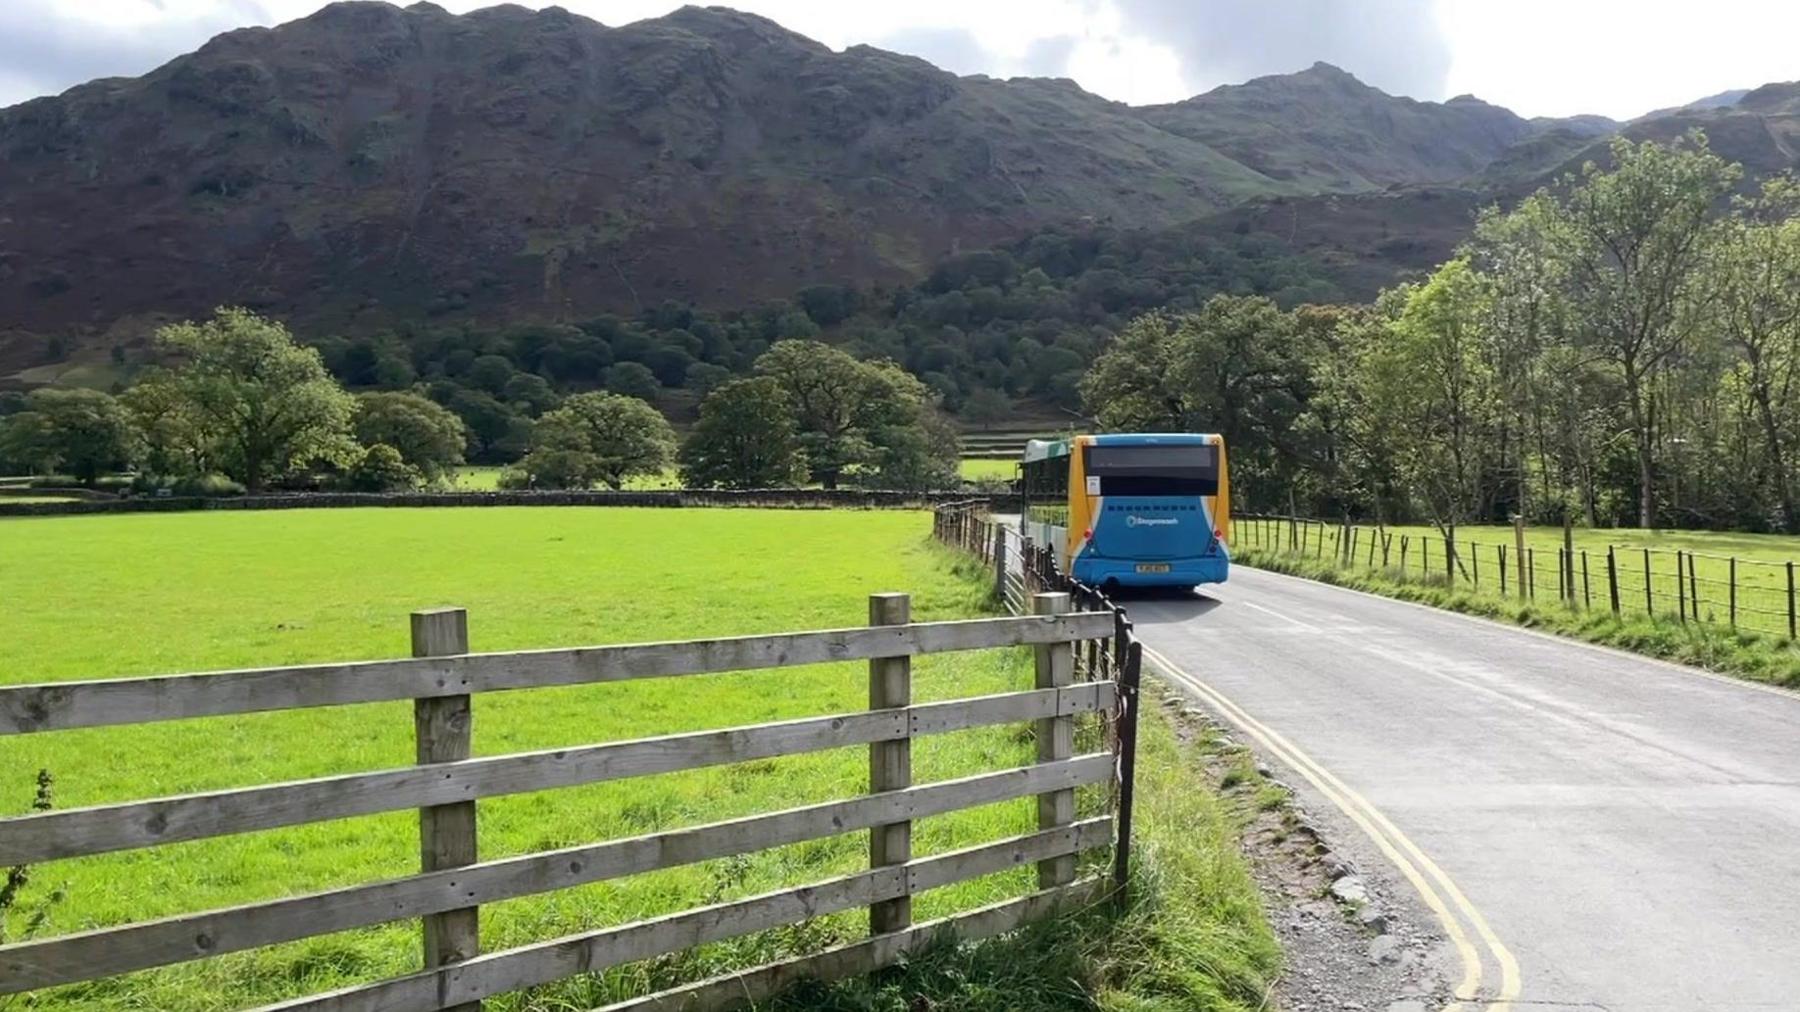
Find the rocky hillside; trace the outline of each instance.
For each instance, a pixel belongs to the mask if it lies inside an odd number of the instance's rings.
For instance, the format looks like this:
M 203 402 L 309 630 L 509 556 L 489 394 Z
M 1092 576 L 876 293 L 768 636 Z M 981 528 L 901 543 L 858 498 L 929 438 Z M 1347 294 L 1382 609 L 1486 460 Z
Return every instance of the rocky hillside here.
M 1067 80 L 958 77 L 916 59 L 858 45 L 840 54 L 764 19 L 720 8 L 693 8 L 615 29 L 555 8 L 496 7 L 456 17 L 431 4 L 336 3 L 299 22 L 231 32 L 139 79 L 105 79 L 0 111 L 0 376 L 79 350 L 137 340 L 155 320 L 236 302 L 345 332 L 419 323 L 583 320 L 601 312 L 632 314 L 670 299 L 708 307 L 747 306 L 819 283 L 903 286 L 950 254 L 1011 241 L 1044 227 L 1122 229 L 1247 220 L 1305 246 L 1308 233 L 1354 264 L 1356 290 L 1454 239 L 1443 209 L 1531 183 L 1583 158 L 1616 124 L 1596 117 L 1529 121 L 1468 96 L 1437 104 L 1392 97 L 1329 65 L 1223 88 L 1177 104 L 1135 109 L 1091 95 Z M 1718 148 L 1764 172 L 1793 164 L 1794 86 L 1769 86 L 1719 108 L 1686 108 L 1626 128 L 1653 137 L 1705 125 Z M 1422 187 L 1426 197 L 1338 202 L 1324 197 Z M 1466 191 L 1447 204 L 1434 195 L 1446 185 Z M 1422 219 L 1432 223 L 1428 239 L 1407 234 Z

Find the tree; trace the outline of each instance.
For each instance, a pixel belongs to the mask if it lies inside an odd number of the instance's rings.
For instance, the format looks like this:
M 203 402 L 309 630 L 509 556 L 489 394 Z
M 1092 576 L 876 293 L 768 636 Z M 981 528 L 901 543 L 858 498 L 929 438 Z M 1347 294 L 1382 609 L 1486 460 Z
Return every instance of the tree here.
M 156 476 L 199 476 L 211 472 L 211 443 L 205 420 L 167 370 L 153 368 L 142 373 L 137 382 L 120 396 L 120 401 L 127 413 L 139 444 L 140 463 L 148 474 Z
M 617 490 L 631 476 L 660 474 L 672 464 L 677 442 L 673 429 L 659 411 L 641 399 L 616 394 L 595 392 L 570 396 L 559 409 L 545 414 L 533 428 L 532 449 L 519 466 L 539 484 L 555 487 L 585 487 L 598 480 Z
M 728 381 L 714 389 L 701 404 L 698 421 L 681 450 L 681 470 L 683 483 L 691 487 L 770 488 L 796 484 L 805 472 L 787 396 L 777 382 L 768 376 Z
M 386 492 L 416 488 L 425 478 L 419 469 L 407 463 L 398 449 L 382 442 L 365 447 L 361 456 L 346 474 L 344 483 L 351 491 L 370 492 Z
M 661 387 L 655 374 L 646 366 L 637 361 L 619 363 L 606 369 L 604 383 L 607 390 L 615 394 L 647 401 L 654 399 L 661 393 Z
M 221 469 L 254 493 L 272 478 L 315 462 L 344 463 L 354 458 L 355 446 L 349 432 L 356 401 L 328 374 L 316 349 L 298 346 L 285 326 L 241 308 L 219 308 L 212 319 L 203 323 L 185 322 L 164 327 L 157 332 L 158 347 L 182 360 L 167 379 L 194 408 Z
M 46 471 L 61 467 L 83 482 L 91 485 L 100 475 L 128 465 L 132 449 L 132 433 L 129 417 L 113 396 L 95 390 L 46 388 L 29 393 L 24 411 L 8 417 L 0 437 L 0 454 Z
M 1479 496 L 1480 454 L 1492 442 L 1488 420 L 1499 403 L 1492 373 L 1482 347 L 1479 327 L 1486 314 L 1484 283 L 1465 260 L 1452 260 L 1407 294 L 1404 307 L 1388 331 L 1387 338 L 1367 356 L 1361 382 L 1366 386 L 1373 425 L 1390 433 L 1399 477 L 1424 498 L 1431 519 L 1443 530 L 1472 517 Z
M 754 372 L 773 380 L 787 397 L 811 477 L 828 489 L 836 488 L 846 468 L 865 462 L 871 451 L 866 432 L 858 425 L 858 409 L 865 402 L 869 377 L 864 365 L 840 349 L 812 341 L 786 340 L 778 342 L 755 361 Z
M 1129 323 L 1081 381 L 1081 400 L 1105 428 L 1113 430 L 1218 432 L 1225 437 L 1235 471 L 1248 475 L 1266 475 L 1283 485 L 1290 480 L 1302 453 L 1294 435 L 1306 387 L 1307 368 L 1293 318 L 1266 298 L 1218 295 L 1208 300 L 1198 312 L 1178 314 L 1152 313 Z
M 1724 334 L 1742 356 L 1743 382 L 1753 403 L 1774 490 L 1786 532 L 1800 535 L 1800 506 L 1797 501 L 1795 466 L 1800 455 L 1800 358 L 1800 216 L 1800 186 L 1791 176 L 1767 181 L 1757 199 L 1741 202 L 1720 247 L 1716 270 L 1717 318 Z
M 457 415 L 427 398 L 412 393 L 392 392 L 374 392 L 358 395 L 354 424 L 355 437 L 365 448 L 384 446 L 397 452 L 401 460 L 426 482 L 440 481 L 450 469 L 463 463 L 466 438 L 465 426 Z
M 1565 180 L 1571 192 L 1552 203 L 1557 254 L 1567 278 L 1569 300 L 1580 333 L 1616 368 L 1623 383 L 1638 472 L 1640 527 L 1658 524 L 1656 485 L 1657 440 L 1649 394 L 1653 380 L 1682 346 L 1698 316 L 1692 308 L 1706 296 L 1696 283 L 1720 232 L 1713 209 L 1728 194 L 1741 172 L 1710 152 L 1702 135 L 1694 134 L 1687 145 L 1635 144 L 1621 137 L 1611 143 L 1613 169 L 1604 171 L 1589 162 L 1578 179 Z

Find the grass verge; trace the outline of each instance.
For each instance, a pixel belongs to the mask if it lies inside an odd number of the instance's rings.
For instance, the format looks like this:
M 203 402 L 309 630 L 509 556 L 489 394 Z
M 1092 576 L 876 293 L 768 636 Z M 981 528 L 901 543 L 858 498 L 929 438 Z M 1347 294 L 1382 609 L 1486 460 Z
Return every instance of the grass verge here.
M 1233 557 L 1236 563 L 1476 616 L 1493 619 L 1755 681 L 1789 687 L 1800 687 L 1800 645 L 1779 636 L 1699 622 L 1682 623 L 1668 617 L 1615 617 L 1609 610 L 1569 608 L 1558 603 L 1522 602 L 1448 587 L 1443 577 L 1402 576 L 1393 570 L 1348 570 L 1323 560 L 1270 551 L 1240 549 Z

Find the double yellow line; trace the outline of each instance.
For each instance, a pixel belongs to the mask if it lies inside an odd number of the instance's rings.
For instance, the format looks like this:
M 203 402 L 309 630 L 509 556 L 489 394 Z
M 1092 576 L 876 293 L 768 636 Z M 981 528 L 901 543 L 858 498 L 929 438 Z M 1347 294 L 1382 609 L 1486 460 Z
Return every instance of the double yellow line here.
M 1487 1012 L 1509 1012 L 1521 989 L 1518 963 L 1477 909 L 1450 877 L 1371 803 L 1274 730 L 1261 723 L 1215 689 L 1178 667 L 1158 652 L 1145 646 L 1142 653 L 1169 677 L 1192 690 L 1230 722 L 1300 774 L 1356 824 L 1408 880 L 1441 923 L 1464 968 L 1446 1012 L 1461 1012 L 1465 1003 L 1486 1005 Z M 1500 986 L 1492 998 L 1481 997 L 1484 963 L 1465 922 L 1490 953 L 1500 972 Z

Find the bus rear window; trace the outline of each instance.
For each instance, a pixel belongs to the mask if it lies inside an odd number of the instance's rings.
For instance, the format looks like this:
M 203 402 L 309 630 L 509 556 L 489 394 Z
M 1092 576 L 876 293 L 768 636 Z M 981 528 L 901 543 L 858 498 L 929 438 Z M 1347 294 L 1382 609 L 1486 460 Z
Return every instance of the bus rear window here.
M 1126 496 L 1208 496 L 1217 494 L 1219 481 L 1218 455 L 1214 446 L 1205 444 L 1177 445 L 1092 445 L 1085 448 L 1085 468 L 1091 484 L 1097 482 L 1099 495 Z

